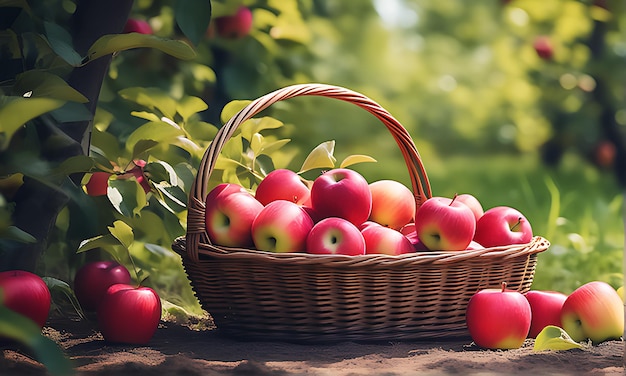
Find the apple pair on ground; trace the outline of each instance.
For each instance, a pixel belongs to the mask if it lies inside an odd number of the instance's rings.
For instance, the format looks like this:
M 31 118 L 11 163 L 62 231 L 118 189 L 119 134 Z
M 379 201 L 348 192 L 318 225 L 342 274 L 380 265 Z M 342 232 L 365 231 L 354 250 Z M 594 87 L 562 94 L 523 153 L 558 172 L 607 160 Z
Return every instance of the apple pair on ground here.
M 590 340 L 595 344 L 608 340 L 621 338 L 624 328 L 624 308 L 622 300 L 614 288 L 602 281 L 592 281 L 581 286 L 568 295 L 559 292 L 532 290 L 524 294 L 506 288 L 504 283 L 501 289 L 485 289 L 478 292 L 470 299 L 466 312 L 466 323 L 471 336 L 477 346 L 492 349 L 513 349 L 521 347 L 526 338 L 534 338 L 548 325 L 560 327 L 576 342 Z

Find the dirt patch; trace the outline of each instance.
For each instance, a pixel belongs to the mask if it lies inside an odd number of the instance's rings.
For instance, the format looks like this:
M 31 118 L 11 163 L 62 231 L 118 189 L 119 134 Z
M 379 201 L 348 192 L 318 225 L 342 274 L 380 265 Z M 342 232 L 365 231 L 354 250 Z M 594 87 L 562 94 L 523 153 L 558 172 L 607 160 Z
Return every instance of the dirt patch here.
M 223 375 L 330 375 L 334 376 L 375 375 L 387 376 L 411 374 L 436 375 L 446 374 L 515 375 L 624 375 L 624 342 L 611 341 L 587 348 L 555 352 L 533 352 L 531 339 L 520 349 L 504 351 L 481 350 L 469 341 L 358 343 L 349 342 L 326 345 L 307 345 L 278 342 L 239 341 L 222 336 L 219 331 L 210 325 L 185 325 L 163 322 L 148 346 L 123 345 L 107 343 L 89 321 L 53 320 L 44 330 L 45 334 L 56 341 L 73 361 L 78 375 L 125 375 L 136 373 L 143 376 L 160 375 L 202 376 Z M 0 345 L 0 367 L 2 375 L 46 375 L 45 368 L 31 357 L 27 351 L 8 344 Z

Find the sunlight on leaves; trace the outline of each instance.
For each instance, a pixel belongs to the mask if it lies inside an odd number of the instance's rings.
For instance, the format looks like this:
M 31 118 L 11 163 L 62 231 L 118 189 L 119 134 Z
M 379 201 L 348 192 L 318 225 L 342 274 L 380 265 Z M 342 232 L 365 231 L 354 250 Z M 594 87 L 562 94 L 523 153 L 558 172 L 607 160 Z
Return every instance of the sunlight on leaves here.
M 142 209 L 147 205 L 146 194 L 134 176 L 129 178 L 119 179 L 111 179 L 109 182 L 109 187 L 107 190 L 107 195 L 111 203 L 118 212 L 123 215 L 128 217 L 132 217 L 139 214 Z
M 563 329 L 556 326 L 548 325 L 536 337 L 533 349 L 534 351 L 555 350 L 553 351 L 566 350 L 584 347 L 579 343 L 575 342 Z
M 181 115 L 181 116 L 185 122 L 192 116 L 195 114 L 208 109 L 208 105 L 205 101 L 198 97 L 192 96 L 185 96 L 178 101 L 176 109 L 177 113 Z
M 151 110 L 160 112 L 164 116 L 168 117 L 169 119 L 173 119 L 176 113 L 177 106 L 177 102 L 165 92 L 162 90 L 157 88 L 141 87 L 129 87 L 131 88 L 126 88 L 119 91 L 119 95 L 126 100 L 139 104 Z M 156 115 L 159 121 L 161 120 L 161 116 Z
M 306 158 L 298 173 L 302 173 L 314 169 L 320 168 L 325 169 L 329 169 L 334 168 L 336 160 L 334 154 L 335 140 L 324 142 L 313 149 Z
M 115 34 L 102 36 L 92 45 L 88 51 L 86 60 L 90 61 L 117 52 L 137 48 L 154 48 L 179 59 L 185 60 L 189 60 L 196 57 L 196 53 L 193 48 L 183 41 L 166 39 L 160 38 L 153 35 L 134 33 L 128 33 L 126 34 Z
M 39 98 L 7 97 L 9 96 L 0 98 L 0 150 L 6 149 L 14 133 L 26 123 L 31 120 L 41 115 L 61 107 L 65 102 L 64 100 L 47 98 Z
M 109 232 L 126 248 L 130 247 L 134 240 L 134 236 L 132 228 L 127 224 L 120 220 L 114 222 L 112 227 L 108 225 Z
M 241 110 L 252 102 L 248 100 L 236 100 L 228 103 L 223 107 L 220 117 L 222 123 L 225 124 Z
M 101 248 L 106 249 L 112 246 L 116 246 L 120 244 L 119 240 L 110 234 L 100 235 L 81 241 L 76 253 L 81 253 L 92 249 Z
M 341 163 L 339 167 L 341 168 L 345 168 L 352 165 L 360 163 L 373 163 L 377 162 L 376 159 L 366 155 L 351 155 L 347 157 L 341 162 Z

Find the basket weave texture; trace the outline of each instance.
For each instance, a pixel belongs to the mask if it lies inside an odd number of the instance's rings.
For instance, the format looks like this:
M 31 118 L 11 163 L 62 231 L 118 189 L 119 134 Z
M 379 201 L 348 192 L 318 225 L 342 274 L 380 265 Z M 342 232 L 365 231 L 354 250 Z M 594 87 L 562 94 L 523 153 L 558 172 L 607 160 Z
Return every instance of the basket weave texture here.
M 283 254 L 247 249 L 229 248 L 211 244 L 205 229 L 204 216 L 208 182 L 218 156 L 224 144 L 241 124 L 278 101 L 300 96 L 322 96 L 352 103 L 370 112 L 384 124 L 396 141 L 406 163 L 417 207 L 432 195 L 426 173 L 416 146 L 406 129 L 380 105 L 362 94 L 340 87 L 321 84 L 303 84 L 285 87 L 256 99 L 230 119 L 220 130 L 204 155 L 191 191 L 188 204 L 188 223 L 186 236 L 177 239 L 171 247 L 180 255 L 191 284 L 203 308 L 210 313 L 220 331 L 235 338 L 305 342 L 419 340 L 466 337 L 465 310 L 470 297 L 481 288 L 497 288 L 505 281 L 509 289 L 525 292 L 529 290 L 533 280 L 538 254 L 550 246 L 547 240 L 536 235 L 529 244 L 456 252 L 419 252 L 397 256 L 381 255 L 346 256 L 340 255 L 317 255 L 301 253 Z

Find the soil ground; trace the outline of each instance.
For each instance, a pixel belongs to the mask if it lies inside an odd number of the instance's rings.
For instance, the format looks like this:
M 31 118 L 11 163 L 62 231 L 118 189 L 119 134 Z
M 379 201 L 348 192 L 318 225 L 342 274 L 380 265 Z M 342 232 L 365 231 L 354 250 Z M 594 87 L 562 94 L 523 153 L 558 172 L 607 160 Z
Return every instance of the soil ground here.
M 527 340 L 522 348 L 504 351 L 482 350 L 469 341 L 362 343 L 349 342 L 326 345 L 307 345 L 276 342 L 244 342 L 224 337 L 211 325 L 183 325 L 171 322 L 163 322 L 148 346 L 110 344 L 105 341 L 90 321 L 53 320 L 44 329 L 45 334 L 56 341 L 73 361 L 77 375 L 126 375 L 134 373 L 141 376 L 162 375 L 208 376 L 217 375 L 316 375 L 349 376 L 360 375 L 519 375 L 624 375 L 624 341 L 610 341 L 594 346 L 573 350 L 537 352 L 532 350 L 533 340 Z M 0 375 L 47 375 L 45 368 L 31 357 L 27 350 L 6 344 L 0 346 Z

